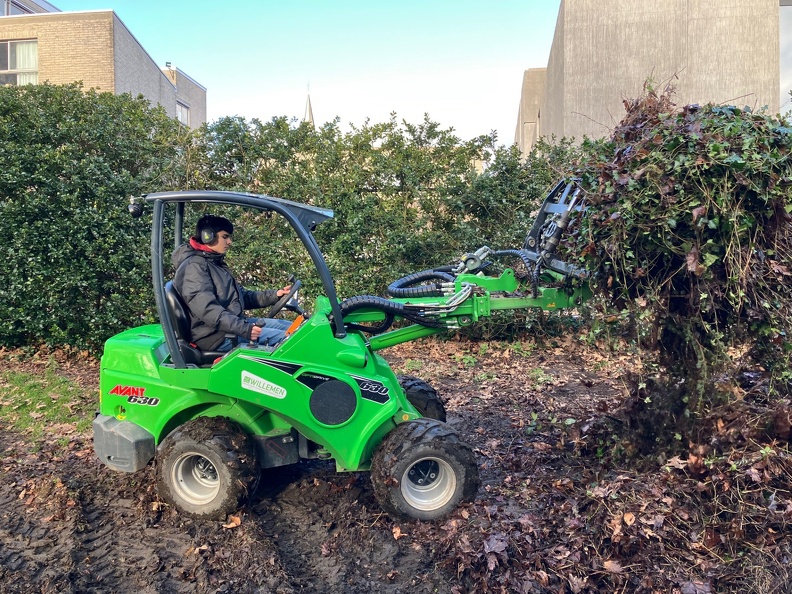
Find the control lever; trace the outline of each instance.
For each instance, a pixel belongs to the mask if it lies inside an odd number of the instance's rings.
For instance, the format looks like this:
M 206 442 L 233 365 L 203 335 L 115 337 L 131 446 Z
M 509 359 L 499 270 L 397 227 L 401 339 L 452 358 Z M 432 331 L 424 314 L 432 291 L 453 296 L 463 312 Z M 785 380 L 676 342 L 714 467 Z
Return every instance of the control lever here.
M 261 318 L 257 318 L 257 320 L 254 324 L 255 327 L 263 328 L 267 325 L 265 319 Z M 249 346 L 255 346 L 257 343 L 257 341 L 252 339 L 249 342 Z

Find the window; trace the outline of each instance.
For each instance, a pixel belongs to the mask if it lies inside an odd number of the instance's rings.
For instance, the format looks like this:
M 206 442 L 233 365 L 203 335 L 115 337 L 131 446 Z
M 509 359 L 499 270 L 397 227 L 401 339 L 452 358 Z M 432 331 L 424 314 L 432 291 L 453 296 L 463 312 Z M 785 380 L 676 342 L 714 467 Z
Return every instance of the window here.
M 176 109 L 176 119 L 181 123 L 186 126 L 190 126 L 190 108 L 186 105 L 180 102 L 177 102 Z
M 44 0 L 0 0 L 0 16 L 5 16 L 51 12 L 59 12 L 56 8 Z
M 33 11 L 26 9 L 17 2 L 13 0 L 2 0 L 3 10 L 2 16 L 16 15 L 23 14 L 28 14 Z
M 16 85 L 37 84 L 38 76 L 37 40 L 21 40 L 19 41 L 0 41 L 0 85 Z

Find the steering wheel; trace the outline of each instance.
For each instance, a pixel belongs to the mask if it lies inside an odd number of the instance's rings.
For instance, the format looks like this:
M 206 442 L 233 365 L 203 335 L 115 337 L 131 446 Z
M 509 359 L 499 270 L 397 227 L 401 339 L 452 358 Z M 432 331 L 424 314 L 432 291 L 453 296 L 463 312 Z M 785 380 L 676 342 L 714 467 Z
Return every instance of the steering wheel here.
M 281 297 L 269 310 L 266 317 L 272 318 L 280 312 L 295 295 L 301 286 L 301 280 L 295 279 L 292 283 L 289 292 Z

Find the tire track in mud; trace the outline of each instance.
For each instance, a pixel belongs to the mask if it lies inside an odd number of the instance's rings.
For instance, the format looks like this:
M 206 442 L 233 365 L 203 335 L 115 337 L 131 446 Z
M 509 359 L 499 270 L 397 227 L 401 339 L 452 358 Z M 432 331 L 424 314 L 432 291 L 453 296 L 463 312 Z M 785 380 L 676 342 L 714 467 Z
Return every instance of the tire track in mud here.
M 67 449 L 45 442 L 37 453 L 27 452 L 24 443 L 10 433 L 0 432 L 0 448 L 3 458 L 0 468 L 0 593 L 78 594 L 131 592 L 173 594 L 201 592 L 208 578 L 199 554 L 186 555 L 196 550 L 193 537 L 180 527 L 160 522 L 162 514 L 153 510 L 153 467 L 134 475 L 117 474 L 101 466 L 94 458 L 90 438 L 76 437 Z
M 424 548 L 397 541 L 392 532 L 392 523 L 374 501 L 368 473 L 338 474 L 332 464 L 315 463 L 265 472 L 258 496 L 260 500 L 255 508 L 264 534 L 274 543 L 285 571 L 291 577 L 293 588 L 319 594 L 369 594 L 375 592 L 384 594 L 450 592 L 450 587 L 433 574 L 430 556 Z
M 63 577 L 71 570 L 71 551 L 73 547 L 70 528 L 63 523 L 43 522 L 36 517 L 28 518 L 28 510 L 19 497 L 20 492 L 17 485 L 10 485 L 5 480 L 0 487 L 0 583 L 4 592 L 29 592 L 30 581 L 37 584 L 36 590 L 44 593 L 73 591 L 68 587 L 68 580 Z
M 192 539 L 187 535 L 170 533 L 164 536 L 157 528 L 148 527 L 133 507 L 133 501 L 124 499 L 112 501 L 92 494 L 82 496 L 74 535 L 75 549 L 72 555 L 73 565 L 71 577 L 79 592 L 194 592 L 194 584 L 185 583 L 172 574 L 182 573 L 185 557 L 192 544 Z
M 119 474 L 102 467 L 93 457 L 89 439 L 73 447 L 71 453 L 55 452 L 47 448 L 32 454 L 24 453 L 14 434 L 0 432 L 0 450 L 3 456 L 0 466 L 0 594 L 206 594 L 220 592 L 239 594 L 293 594 L 290 579 L 282 569 L 277 551 L 258 524 L 247 517 L 242 525 L 233 530 L 224 529 L 221 522 L 202 522 L 191 520 L 162 505 L 155 495 L 153 465 L 136 474 Z

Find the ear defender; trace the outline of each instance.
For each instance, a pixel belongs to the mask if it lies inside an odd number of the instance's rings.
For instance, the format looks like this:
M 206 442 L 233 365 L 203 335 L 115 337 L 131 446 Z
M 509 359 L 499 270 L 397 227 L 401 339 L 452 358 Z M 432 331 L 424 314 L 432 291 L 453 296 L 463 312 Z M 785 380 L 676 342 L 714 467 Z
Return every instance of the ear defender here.
M 209 227 L 201 229 L 200 234 L 200 239 L 203 244 L 211 244 L 215 240 L 216 236 L 215 231 Z

